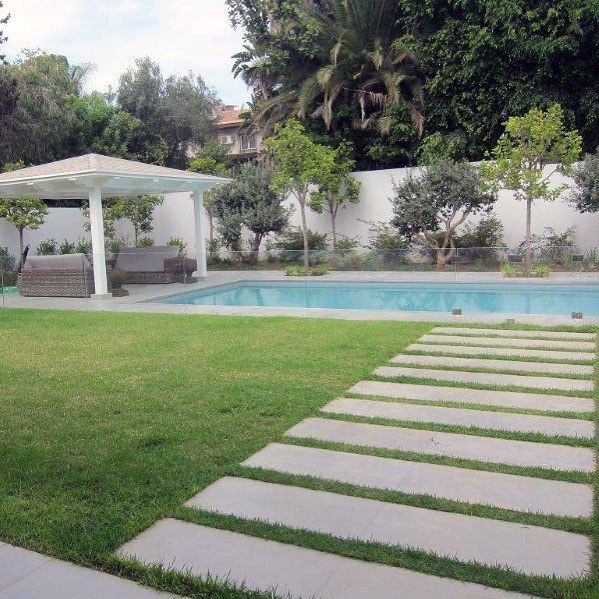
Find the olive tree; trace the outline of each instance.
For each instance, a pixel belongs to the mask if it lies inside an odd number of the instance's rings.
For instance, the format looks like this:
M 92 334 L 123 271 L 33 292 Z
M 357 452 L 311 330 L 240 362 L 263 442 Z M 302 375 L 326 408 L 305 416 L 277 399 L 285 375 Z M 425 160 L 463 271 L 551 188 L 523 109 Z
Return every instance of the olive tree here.
M 458 228 L 472 215 L 483 212 L 489 212 L 497 198 L 495 191 L 483 180 L 477 167 L 465 162 L 454 162 L 446 160 L 441 160 L 423 168 L 416 175 L 413 171 L 402 181 L 394 183 L 391 201 L 394 214 L 391 224 L 410 241 L 425 245 L 436 252 L 436 263 L 439 268 L 446 266 L 455 254 L 454 236 Z
M 591 212 L 599 212 L 599 151 L 594 154 L 590 154 L 586 155 L 583 161 L 574 168 L 572 176 L 574 185 L 571 193 L 569 199 L 576 207 L 579 211 L 584 213 Z
M 334 150 L 315 142 L 307 135 L 303 126 L 299 121 L 293 119 L 277 126 L 274 135 L 266 140 L 266 146 L 269 152 L 274 171 L 271 189 L 282 194 L 289 194 L 299 206 L 301 219 L 301 226 L 304 245 L 304 268 L 309 269 L 309 249 L 308 230 L 306 218 L 306 209 L 308 205 L 311 187 L 316 186 L 332 171 L 334 163 Z
M 513 191 L 515 199 L 524 201 L 526 205 L 525 228 L 525 271 L 529 273 L 532 262 L 532 243 L 531 226 L 533 202 L 537 200 L 553 201 L 559 198 L 568 186 L 564 184 L 554 186 L 549 179 L 556 171 L 569 174 L 581 151 L 581 138 L 577 131 L 566 131 L 563 121 L 563 111 L 560 105 L 556 104 L 545 111 L 534 108 L 523 116 L 509 118 L 505 125 L 505 132 L 500 138 L 492 153 L 494 160 L 483 164 L 483 171 L 486 179 L 496 186 Z
M 233 179 L 230 183 L 216 187 L 212 194 L 214 207 L 219 219 L 218 231 L 229 249 L 240 251 L 241 247 L 241 233 L 244 226 L 253 234 L 251 250 L 256 259 L 264 238 L 268 233 L 280 233 L 288 223 L 288 212 L 282 205 L 284 195 L 274 190 L 272 186 L 273 174 L 272 169 L 264 163 L 244 163 L 232 173 Z

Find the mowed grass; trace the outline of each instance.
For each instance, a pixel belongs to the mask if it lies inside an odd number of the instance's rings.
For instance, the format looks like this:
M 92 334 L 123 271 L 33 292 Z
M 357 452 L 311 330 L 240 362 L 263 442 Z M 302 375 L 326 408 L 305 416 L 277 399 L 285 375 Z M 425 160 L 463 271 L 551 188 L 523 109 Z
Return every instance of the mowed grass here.
M 319 408 L 433 327 L 427 323 L 359 322 L 324 320 L 5 310 L 0 312 L 0 389 L 0 540 L 77 562 L 109 568 L 111 552 L 166 513 L 176 511 L 182 502 L 268 443 L 281 438 L 284 431 Z

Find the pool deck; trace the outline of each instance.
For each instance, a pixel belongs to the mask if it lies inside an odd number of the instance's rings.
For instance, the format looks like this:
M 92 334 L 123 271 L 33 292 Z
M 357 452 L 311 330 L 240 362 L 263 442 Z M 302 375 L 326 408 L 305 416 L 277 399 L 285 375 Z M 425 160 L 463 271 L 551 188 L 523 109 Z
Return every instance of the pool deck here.
M 441 322 L 472 322 L 501 323 L 513 318 L 514 322 L 547 325 L 570 325 L 599 324 L 599 316 L 584 316 L 578 321 L 569 316 L 513 314 L 503 313 L 475 313 L 456 316 L 446 312 L 297 308 L 210 306 L 153 303 L 149 300 L 192 291 L 197 291 L 217 285 L 246 281 L 305 281 L 307 285 L 327 281 L 333 282 L 436 283 L 460 284 L 465 283 L 514 285 L 529 284 L 599 284 L 599 273 L 553 273 L 546 279 L 507 279 L 497 272 L 332 272 L 322 277 L 292 278 L 286 277 L 283 271 L 211 271 L 205 280 L 193 284 L 145 285 L 126 285 L 130 296 L 103 300 L 96 300 L 80 298 L 24 298 L 17 295 L 0 296 L 0 307 L 11 308 L 63 309 L 68 310 L 153 313 L 238 315 L 251 316 L 285 316 L 358 320 L 399 320 Z

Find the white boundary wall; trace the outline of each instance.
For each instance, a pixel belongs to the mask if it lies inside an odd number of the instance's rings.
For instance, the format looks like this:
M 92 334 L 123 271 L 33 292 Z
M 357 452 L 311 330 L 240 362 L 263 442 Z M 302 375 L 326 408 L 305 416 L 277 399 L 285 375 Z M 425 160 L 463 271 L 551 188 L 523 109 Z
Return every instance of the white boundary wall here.
M 392 217 L 390 199 L 394 179 L 398 181 L 405 177 L 411 169 L 390 169 L 386 170 L 356 172 L 355 176 L 361 183 L 360 202 L 339 211 L 337 228 L 340 234 L 350 237 L 359 236 L 364 244 L 369 237 L 367 221 L 379 221 L 388 222 Z M 554 202 L 539 202 L 533 205 L 533 231 L 539 233 L 546 227 L 552 227 L 560 233 L 570 226 L 577 226 L 577 244 L 584 250 L 599 247 L 599 214 L 579 214 L 565 199 Z M 175 193 L 167 195 L 163 204 L 155 210 L 154 230 L 150 235 L 158 245 L 165 244 L 170 236 L 181 236 L 188 242 L 188 252 L 194 253 L 194 231 L 193 204 L 188 193 Z M 89 238 L 89 234 L 84 231 L 81 210 L 74 208 L 50 208 L 46 222 L 38 231 L 25 231 L 25 244 L 29 243 L 33 251 L 41 240 L 53 237 L 59 242 L 66 238 L 73 242 L 80 237 Z M 500 218 L 504 225 L 505 240 L 508 246 L 518 245 L 524 239 L 524 224 L 525 204 L 514 200 L 511 192 L 502 191 L 493 213 Z M 18 235 L 13 226 L 0 218 L 0 245 L 7 245 L 15 255 L 18 251 Z M 326 213 L 321 215 L 308 210 L 308 224 L 311 229 L 322 232 L 330 232 L 330 221 Z M 129 224 L 121 222 L 117 226 L 117 233 L 133 242 L 133 233 Z M 300 225 L 299 212 L 295 210 L 291 218 L 291 225 Z M 557 184 L 566 180 L 560 175 L 554 175 L 551 180 Z

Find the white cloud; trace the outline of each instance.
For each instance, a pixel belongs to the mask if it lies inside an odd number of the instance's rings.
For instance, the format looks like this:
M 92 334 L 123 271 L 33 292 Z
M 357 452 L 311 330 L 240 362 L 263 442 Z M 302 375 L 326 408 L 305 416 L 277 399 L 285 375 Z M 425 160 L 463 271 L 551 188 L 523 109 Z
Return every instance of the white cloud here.
M 96 67 L 88 82 L 88 89 L 106 90 L 109 85 L 116 86 L 119 75 L 132 65 L 135 58 L 149 55 L 161 65 L 164 74 L 184 74 L 191 71 L 202 75 L 208 84 L 215 87 L 224 102 L 239 104 L 248 99 L 249 95 L 243 83 L 231 75 L 231 56 L 241 48 L 242 32 L 232 30 L 228 21 L 224 0 L 178 0 L 174 2 L 159 0 L 55 0 L 4 0 L 5 9 L 11 13 L 11 19 L 4 29 L 10 40 L 2 47 L 9 57 L 15 57 L 22 48 L 40 48 L 46 51 L 64 54 L 73 62 L 95 63 Z

